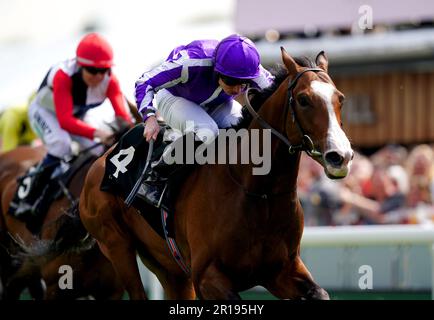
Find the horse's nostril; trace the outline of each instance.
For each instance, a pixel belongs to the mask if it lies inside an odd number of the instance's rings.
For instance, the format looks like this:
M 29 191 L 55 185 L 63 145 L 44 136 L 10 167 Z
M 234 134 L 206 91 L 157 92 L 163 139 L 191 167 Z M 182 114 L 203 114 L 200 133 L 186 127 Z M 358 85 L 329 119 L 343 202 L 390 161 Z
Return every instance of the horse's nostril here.
M 328 152 L 325 156 L 325 160 L 329 163 L 335 166 L 339 166 L 343 163 L 344 159 L 339 153 L 332 151 L 334 152 Z

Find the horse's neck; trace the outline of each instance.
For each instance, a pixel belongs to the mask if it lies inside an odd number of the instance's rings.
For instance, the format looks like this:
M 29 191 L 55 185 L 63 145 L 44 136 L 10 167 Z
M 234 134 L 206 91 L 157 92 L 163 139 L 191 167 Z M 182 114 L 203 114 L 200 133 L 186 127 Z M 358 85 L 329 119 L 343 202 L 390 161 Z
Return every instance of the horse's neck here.
M 287 146 L 280 142 L 278 145 L 277 150 L 273 157 L 271 174 L 273 178 L 273 188 L 272 192 L 276 194 L 288 192 L 294 192 L 294 194 L 296 190 L 297 180 L 299 169 L 300 159 L 301 153 L 297 152 L 291 155 Z
M 273 136 L 272 140 L 270 160 L 263 160 L 266 161 L 270 161 L 269 172 L 257 175 L 253 174 L 254 168 L 258 169 L 258 166 L 251 163 L 242 165 L 238 164 L 234 166 L 234 170 L 236 178 L 243 185 L 244 189 L 252 193 L 261 194 L 278 194 L 294 192 L 296 191 L 297 178 L 299 169 L 300 153 L 289 154 L 288 148 L 275 138 Z M 262 170 L 268 166 L 262 164 Z M 262 153 L 264 157 L 269 157 L 267 154 Z
M 261 192 L 265 190 L 269 193 L 278 193 L 295 192 L 299 167 L 300 153 L 289 154 L 288 147 L 274 135 L 271 135 L 271 147 L 268 151 L 264 146 L 264 141 L 259 140 L 259 153 L 262 154 L 264 160 L 271 160 L 271 166 L 269 174 L 261 175 L 253 175 L 252 173 L 255 166 L 251 163 L 247 165 L 237 165 L 237 172 L 239 177 L 246 189 L 256 193 Z M 285 134 L 285 124 L 286 116 L 285 103 L 287 96 L 281 92 L 276 92 L 263 104 L 258 113 L 268 124 L 281 133 Z M 252 137 L 252 130 L 263 129 L 257 119 L 253 121 L 249 128 L 249 133 Z M 243 144 L 251 143 L 250 139 L 243 139 L 238 149 L 238 154 L 243 148 Z M 286 84 L 284 82 L 281 87 L 285 88 Z M 246 145 L 244 150 L 249 150 Z M 240 159 L 240 153 L 237 158 Z

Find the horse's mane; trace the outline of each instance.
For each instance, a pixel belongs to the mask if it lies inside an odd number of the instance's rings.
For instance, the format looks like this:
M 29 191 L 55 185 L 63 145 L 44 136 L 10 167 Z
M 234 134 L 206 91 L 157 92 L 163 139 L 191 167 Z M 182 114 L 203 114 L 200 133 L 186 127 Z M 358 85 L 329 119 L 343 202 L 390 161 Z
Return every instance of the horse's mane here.
M 253 96 L 250 100 L 252 107 L 257 111 L 262 105 L 277 89 L 281 84 L 287 77 L 288 73 L 286 69 L 283 65 L 279 64 L 273 67 L 270 71 L 274 77 L 272 84 L 268 87 L 262 90 L 254 92 Z M 247 128 L 250 124 L 252 120 L 252 117 L 248 110 L 243 106 L 242 113 L 242 118 L 238 124 L 233 127 L 235 129 Z M 296 57 L 294 59 L 299 66 L 311 68 L 317 67 L 315 61 L 310 58 L 306 56 Z

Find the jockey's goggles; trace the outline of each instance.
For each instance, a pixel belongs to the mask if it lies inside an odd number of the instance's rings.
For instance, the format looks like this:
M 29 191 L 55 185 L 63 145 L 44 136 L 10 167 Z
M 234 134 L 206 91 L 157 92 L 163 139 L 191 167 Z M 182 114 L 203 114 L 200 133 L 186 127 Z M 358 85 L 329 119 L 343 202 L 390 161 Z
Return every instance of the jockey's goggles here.
M 241 79 L 230 77 L 220 74 L 219 75 L 220 78 L 226 85 L 231 86 L 242 85 L 246 85 L 250 83 L 250 80 L 248 79 Z
M 86 66 L 84 67 L 83 67 L 86 71 L 93 75 L 95 75 L 99 73 L 104 74 L 110 71 L 110 68 L 99 68 L 87 66 Z

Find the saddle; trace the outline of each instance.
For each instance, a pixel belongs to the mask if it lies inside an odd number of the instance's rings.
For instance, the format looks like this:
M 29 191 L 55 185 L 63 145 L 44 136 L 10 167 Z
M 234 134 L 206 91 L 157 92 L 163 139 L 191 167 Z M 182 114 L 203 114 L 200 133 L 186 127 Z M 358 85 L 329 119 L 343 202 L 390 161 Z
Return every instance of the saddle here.
M 114 194 L 121 197 L 125 201 L 145 168 L 149 145 L 143 137 L 144 128 L 144 124 L 140 123 L 131 129 L 121 138 L 116 146 L 107 156 L 105 164 L 105 171 L 103 179 L 100 186 L 100 190 Z M 174 213 L 174 206 L 179 189 L 190 171 L 182 169 L 170 175 L 168 179 L 161 205 L 162 211 L 150 205 L 140 197 L 135 197 L 131 204 L 134 208 L 138 210 L 156 232 L 164 239 L 167 235 L 174 236 L 173 221 L 175 215 L 167 213 Z M 164 148 L 168 145 L 163 141 L 164 134 L 168 127 L 163 125 L 154 144 L 154 150 L 160 148 Z M 154 155 L 151 159 L 151 163 L 158 159 Z M 157 151 L 152 154 L 162 154 Z

